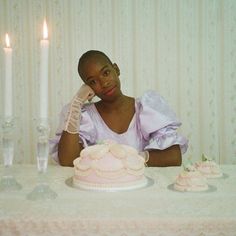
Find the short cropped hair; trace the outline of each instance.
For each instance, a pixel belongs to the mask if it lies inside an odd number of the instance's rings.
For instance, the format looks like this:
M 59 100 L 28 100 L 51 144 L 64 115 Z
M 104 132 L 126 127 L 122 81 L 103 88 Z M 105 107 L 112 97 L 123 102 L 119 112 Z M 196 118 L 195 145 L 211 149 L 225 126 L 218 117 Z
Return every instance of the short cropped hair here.
M 109 57 L 104 53 L 100 51 L 96 50 L 90 50 L 86 52 L 80 57 L 78 64 L 78 71 L 79 75 L 80 73 L 81 66 L 91 58 L 94 57 L 99 56 L 104 57 L 112 66 L 112 63 Z

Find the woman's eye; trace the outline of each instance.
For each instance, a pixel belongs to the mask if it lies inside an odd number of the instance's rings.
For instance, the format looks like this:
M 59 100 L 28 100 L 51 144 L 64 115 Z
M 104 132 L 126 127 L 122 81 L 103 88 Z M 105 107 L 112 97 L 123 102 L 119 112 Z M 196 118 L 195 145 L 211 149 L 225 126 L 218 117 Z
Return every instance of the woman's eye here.
M 110 74 L 110 70 L 105 70 L 104 72 L 104 76 L 108 76 Z
M 96 81 L 94 80 L 90 80 L 89 82 L 89 86 L 90 84 L 91 86 L 96 84 Z

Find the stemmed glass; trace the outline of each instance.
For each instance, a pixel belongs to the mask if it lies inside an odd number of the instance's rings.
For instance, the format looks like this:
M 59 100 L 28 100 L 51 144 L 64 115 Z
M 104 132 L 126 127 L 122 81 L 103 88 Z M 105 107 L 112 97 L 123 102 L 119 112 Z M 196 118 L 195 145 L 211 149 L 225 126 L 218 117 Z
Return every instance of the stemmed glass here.
M 41 119 L 38 124 L 37 129 L 37 159 L 38 181 L 36 187 L 27 195 L 27 199 L 32 200 L 38 200 L 55 199 L 58 195 L 50 188 L 46 175 L 48 163 L 49 149 L 49 134 L 50 130 L 49 123 L 47 119 Z
M 16 191 L 21 189 L 22 187 L 17 181 L 14 177 L 12 171 L 13 173 L 12 168 L 14 156 L 14 134 L 15 128 L 14 121 L 13 117 L 8 117 L 4 119 L 2 126 L 3 130 L 3 135 L 2 140 L 3 148 L 4 168 L 3 175 L 0 181 L 0 192 Z

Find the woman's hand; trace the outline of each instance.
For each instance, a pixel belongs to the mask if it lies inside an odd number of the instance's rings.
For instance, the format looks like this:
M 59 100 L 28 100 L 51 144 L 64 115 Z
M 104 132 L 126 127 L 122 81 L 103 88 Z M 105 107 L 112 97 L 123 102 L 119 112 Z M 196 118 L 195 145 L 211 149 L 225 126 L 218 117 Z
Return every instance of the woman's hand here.
M 64 129 L 64 131 L 66 131 L 71 134 L 77 134 L 78 132 L 79 124 L 80 120 L 81 108 L 84 102 L 88 100 L 91 100 L 92 98 L 95 94 L 94 92 L 88 85 L 84 84 L 83 84 L 78 91 L 72 100 L 70 104 L 70 108 L 69 108 Z
M 94 91 L 89 86 L 85 84 L 83 84 L 80 88 L 76 94 L 74 98 L 75 100 L 79 100 L 83 103 L 87 101 L 87 100 L 90 101 L 95 95 Z

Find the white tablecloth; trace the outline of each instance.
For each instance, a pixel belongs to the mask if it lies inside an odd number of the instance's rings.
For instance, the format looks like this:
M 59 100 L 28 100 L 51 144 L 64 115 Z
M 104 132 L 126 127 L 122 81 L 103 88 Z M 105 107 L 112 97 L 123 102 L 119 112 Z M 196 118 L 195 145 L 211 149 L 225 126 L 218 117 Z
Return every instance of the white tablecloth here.
M 0 193 L 0 235 L 6 236 L 11 235 L 22 235 L 26 236 L 43 235 L 67 236 L 72 235 L 81 235 L 85 236 L 90 235 L 114 236 L 137 235 L 141 236 L 164 235 L 224 235 L 228 236 L 232 235 L 236 235 L 236 165 L 232 165 L 222 166 L 223 171 L 229 177 L 209 180 L 209 184 L 215 186 L 218 190 L 199 193 L 183 193 L 170 190 L 168 186 L 173 183 L 175 176 L 181 171 L 182 167 L 155 168 L 147 168 L 146 175 L 154 179 L 154 185 L 139 190 L 120 192 L 95 192 L 78 190 L 66 185 L 65 181 L 73 175 L 73 168 L 54 166 L 49 166 L 47 174 L 49 179 L 49 183 L 51 187 L 58 195 L 57 199 L 50 201 L 30 201 L 26 199 L 26 195 L 34 188 L 37 182 L 37 170 L 35 165 L 14 166 L 16 179 L 23 185 L 22 190 L 14 193 Z M 3 173 L 3 168 L 1 165 L 0 169 Z

